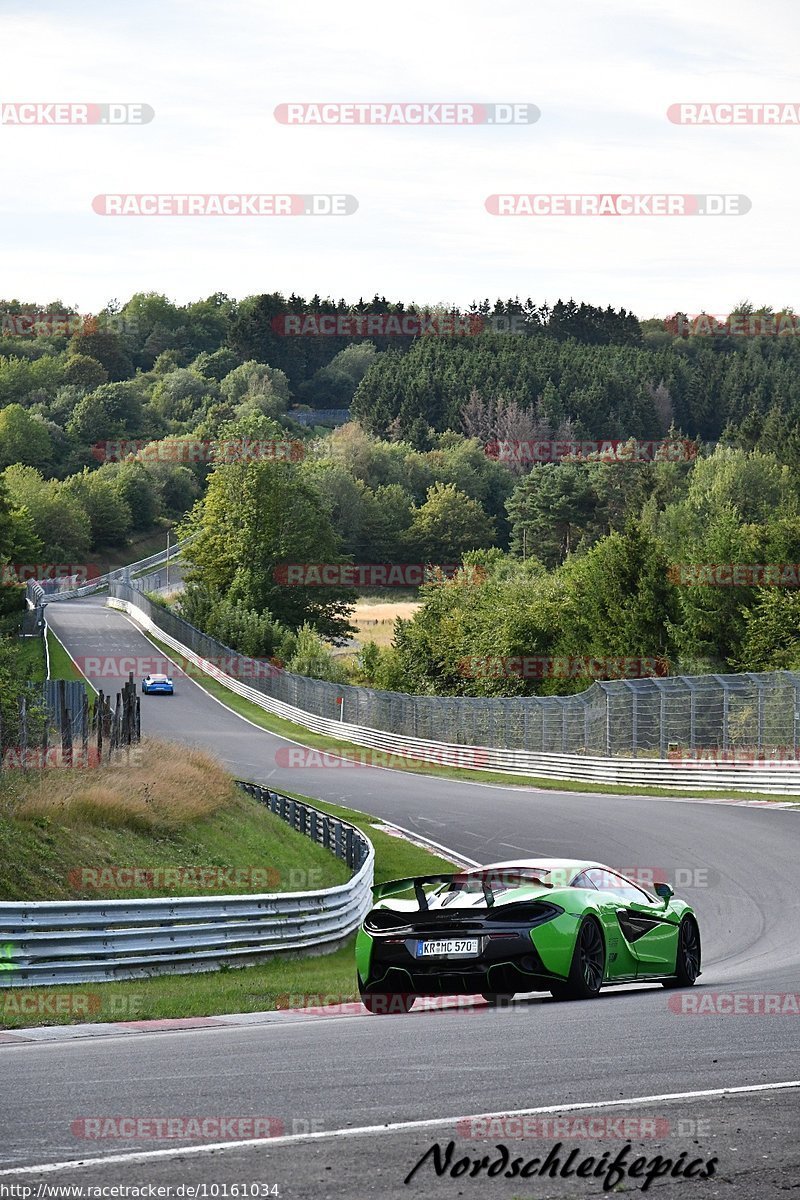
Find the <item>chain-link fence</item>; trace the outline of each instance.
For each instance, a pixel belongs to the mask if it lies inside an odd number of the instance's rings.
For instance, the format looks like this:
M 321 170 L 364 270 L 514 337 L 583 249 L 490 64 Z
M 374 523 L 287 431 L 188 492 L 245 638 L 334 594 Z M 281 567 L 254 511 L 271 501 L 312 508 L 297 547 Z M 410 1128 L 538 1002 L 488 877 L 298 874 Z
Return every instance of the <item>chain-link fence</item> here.
M 140 607 L 161 630 L 216 666 L 247 680 L 248 685 L 270 697 L 312 714 L 394 734 L 440 742 L 551 753 L 667 757 L 674 753 L 711 751 L 720 753 L 781 751 L 796 758 L 800 736 L 800 673 L 784 672 L 653 678 L 596 682 L 581 694 L 566 696 L 487 698 L 415 696 L 323 681 L 296 675 L 244 657 L 199 630 L 128 585 L 111 582 L 110 595 Z
M 135 582 L 152 568 L 162 565 L 168 570 L 167 564 L 179 559 L 184 549 L 193 538 L 189 536 L 143 559 L 86 580 L 86 570 L 80 575 L 67 576 L 37 580 L 28 580 L 26 584 L 26 596 L 30 606 L 35 607 L 48 600 L 70 599 L 83 597 L 106 589 L 110 581 L 117 580 L 128 583 Z

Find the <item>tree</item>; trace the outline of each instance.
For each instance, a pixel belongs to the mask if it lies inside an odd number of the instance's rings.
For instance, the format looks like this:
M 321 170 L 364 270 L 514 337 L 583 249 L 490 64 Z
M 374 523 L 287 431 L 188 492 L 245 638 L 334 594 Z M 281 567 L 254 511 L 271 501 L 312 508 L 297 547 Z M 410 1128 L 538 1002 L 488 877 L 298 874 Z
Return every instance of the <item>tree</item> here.
M 134 382 L 103 384 L 78 402 L 67 425 L 67 432 L 76 439 L 92 444 L 99 441 L 117 439 L 135 436 L 141 432 L 142 422 L 142 406 L 140 388 Z
M 40 467 L 48 462 L 51 456 L 52 448 L 50 435 L 43 421 L 31 415 L 21 405 L 14 403 L 0 410 L 0 470 L 14 463 Z
M 62 493 L 74 497 L 82 506 L 89 518 L 93 545 L 97 547 L 123 544 L 132 524 L 131 510 L 127 502 L 117 489 L 113 480 L 97 471 L 93 472 L 86 467 L 82 473 L 69 477 L 62 486 Z
M 745 586 L 721 586 L 699 582 L 675 586 L 679 607 L 679 620 L 676 636 L 684 673 L 725 669 L 741 659 L 746 610 L 752 607 L 756 597 L 753 588 Z M 760 561 L 759 543 L 761 530 L 755 526 L 743 526 L 736 510 L 729 506 L 713 516 L 700 539 L 676 559 L 678 563 L 721 565 L 756 563 Z
M 479 504 L 458 490 L 454 484 L 436 483 L 429 489 L 425 503 L 414 512 L 406 539 L 410 551 L 425 561 L 433 563 L 447 563 L 460 562 L 465 551 L 486 548 L 493 543 L 495 536 L 494 522 L 484 513 Z
M 233 370 L 222 380 L 220 391 L 224 399 L 241 410 L 259 412 L 266 416 L 275 416 L 286 411 L 290 398 L 289 384 L 285 372 L 254 361 L 248 361 Z
M 72 354 L 66 358 L 64 365 L 64 384 L 69 385 L 74 385 L 88 391 L 92 391 L 109 380 L 109 374 L 105 367 L 96 359 L 84 354 Z
M 99 326 L 96 323 L 74 334 L 69 344 L 70 355 L 88 356 L 98 361 L 106 371 L 111 382 L 117 382 L 128 379 L 134 374 L 134 366 L 119 335 L 110 329 Z
M 39 358 L 31 360 L 16 356 L 0 357 L 0 407 L 9 403 L 27 401 L 31 396 L 52 394 L 62 381 L 63 369 L 61 361 L 52 354 L 46 354 Z
M 259 613 L 269 612 L 279 623 L 295 630 L 307 622 L 326 638 L 344 638 L 353 631 L 346 617 L 354 598 L 352 591 L 343 587 L 293 586 L 285 564 L 335 564 L 343 562 L 339 541 L 319 493 L 287 462 L 264 460 L 248 463 L 238 462 L 217 466 L 210 475 L 205 497 L 193 509 L 182 532 L 198 534 L 184 554 L 193 567 L 191 577 L 219 598 L 226 596 Z
M 668 561 L 656 539 L 643 530 L 638 522 L 631 520 L 622 533 L 615 532 L 604 538 L 584 554 L 572 556 L 557 573 L 556 582 L 561 592 L 557 637 L 554 650 L 556 656 L 671 657 L 674 627 L 678 611 L 675 590 L 668 576 Z
M 79 500 L 56 481 L 45 481 L 33 467 L 13 465 L 3 473 L 12 503 L 16 508 L 27 510 L 35 533 L 41 543 L 43 557 L 50 562 L 81 562 L 88 551 L 91 541 L 91 528 L 88 515 Z
M 511 551 L 523 558 L 531 554 L 551 567 L 560 563 L 580 544 L 584 527 L 595 511 L 597 503 L 587 465 L 567 463 L 544 463 L 537 466 L 517 486 L 506 505 L 511 523 Z
M 154 389 L 149 403 L 153 410 L 167 421 L 190 422 L 215 394 L 216 388 L 212 382 L 190 369 L 177 369 L 161 376 Z
M 110 463 L 100 469 L 97 474 L 103 474 L 110 482 L 116 494 L 127 506 L 130 512 L 131 529 L 146 530 L 154 525 L 160 509 L 159 487 L 154 477 L 146 468 L 143 463 L 135 459 L 129 459 L 122 463 Z M 190 498 L 181 514 L 189 507 Z
M 341 683 L 346 681 L 346 673 L 337 662 L 316 631 L 309 624 L 305 624 L 297 631 L 296 647 L 287 664 L 287 668 L 290 672 L 308 677 Z
M 761 591 L 753 607 L 743 613 L 744 621 L 744 631 L 736 669 L 740 671 L 763 671 L 786 670 L 800 672 L 800 592 L 767 588 Z
M 36 533 L 34 525 L 28 510 L 16 506 L 4 478 L 0 475 L 0 564 L 11 562 L 35 562 L 42 552 L 43 546 Z
M 187 513 L 200 494 L 201 488 L 196 474 L 188 467 L 176 463 L 144 460 L 142 464 L 148 475 L 153 481 L 156 488 L 160 504 L 166 514 L 173 517 L 182 517 Z
M 191 369 L 207 378 L 220 382 L 239 365 L 239 361 L 233 350 L 222 348 L 211 353 L 204 351 L 197 357 L 191 365 Z

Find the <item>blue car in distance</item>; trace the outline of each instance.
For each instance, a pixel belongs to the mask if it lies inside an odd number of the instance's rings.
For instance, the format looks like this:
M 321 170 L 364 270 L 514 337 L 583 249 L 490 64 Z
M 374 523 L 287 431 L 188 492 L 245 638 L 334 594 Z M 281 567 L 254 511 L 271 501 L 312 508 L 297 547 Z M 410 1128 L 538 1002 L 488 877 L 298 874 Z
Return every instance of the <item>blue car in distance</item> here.
M 147 675 L 142 679 L 141 686 L 141 690 L 143 694 L 166 694 L 170 695 L 174 694 L 173 682 L 172 678 L 164 674 L 156 673 Z

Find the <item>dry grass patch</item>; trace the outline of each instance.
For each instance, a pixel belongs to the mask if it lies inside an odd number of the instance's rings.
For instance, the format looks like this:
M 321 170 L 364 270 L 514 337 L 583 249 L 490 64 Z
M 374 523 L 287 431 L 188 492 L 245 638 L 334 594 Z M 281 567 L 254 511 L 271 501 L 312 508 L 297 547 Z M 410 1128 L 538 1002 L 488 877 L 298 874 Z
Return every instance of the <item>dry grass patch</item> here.
M 421 606 L 420 602 L 412 601 L 398 601 L 376 602 L 364 600 L 357 603 L 350 619 L 357 629 L 357 639 L 363 644 L 371 640 L 381 647 L 391 646 L 393 640 L 395 620 L 399 617 L 403 619 L 411 619 Z
M 35 783 L 30 776 L 25 795 L 15 807 L 14 814 L 17 819 L 46 819 L 68 826 L 88 825 L 109 828 L 126 828 L 145 833 L 170 833 L 209 817 L 235 802 L 236 792 L 230 777 L 213 756 L 203 751 L 149 739 L 131 749 L 129 758 L 121 751 L 118 762 L 86 770 L 51 769 L 38 773 Z

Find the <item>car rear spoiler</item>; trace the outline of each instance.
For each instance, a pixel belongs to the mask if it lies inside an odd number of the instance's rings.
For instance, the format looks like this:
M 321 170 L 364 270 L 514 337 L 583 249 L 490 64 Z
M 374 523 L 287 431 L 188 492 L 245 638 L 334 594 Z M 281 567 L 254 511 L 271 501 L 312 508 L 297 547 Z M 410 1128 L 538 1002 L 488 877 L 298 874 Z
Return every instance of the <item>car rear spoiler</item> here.
M 492 883 L 522 883 L 529 879 L 532 871 L 525 868 L 511 868 L 507 870 L 491 869 L 483 871 L 478 870 L 410 877 L 387 881 L 372 887 L 373 901 L 378 901 L 398 894 L 413 888 L 420 911 L 427 911 L 429 906 L 424 887 L 429 885 L 465 882 L 468 878 L 480 880 L 487 907 L 492 907 L 495 902 Z M 538 877 L 536 881 L 539 886 L 553 887 Z

